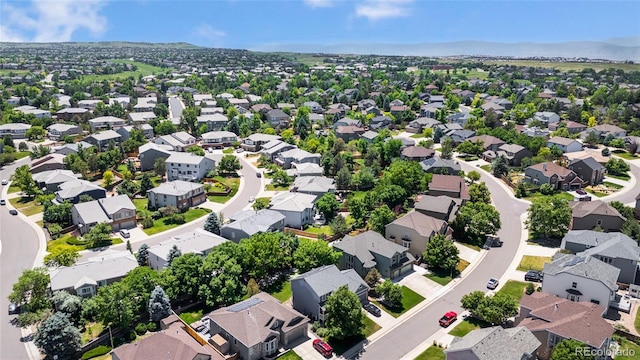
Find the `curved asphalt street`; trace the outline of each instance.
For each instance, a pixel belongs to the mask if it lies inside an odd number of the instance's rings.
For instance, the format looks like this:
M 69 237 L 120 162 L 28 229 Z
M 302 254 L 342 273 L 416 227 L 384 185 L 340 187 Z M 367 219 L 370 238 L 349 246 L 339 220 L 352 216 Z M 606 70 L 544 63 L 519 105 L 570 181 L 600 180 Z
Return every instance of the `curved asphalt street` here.
M 16 315 L 8 315 L 8 308 L 9 302 L 7 298 L 12 291 L 12 287 L 24 270 L 32 268 L 39 249 L 39 237 L 35 230 L 28 224 L 22 215 L 16 216 L 9 215 L 9 209 L 5 206 L 0 206 L 0 309 L 1 313 L 0 336 L 0 360 L 18 360 L 29 359 L 25 347 L 21 341 L 21 329 L 11 323 L 15 320 Z M 0 179 L 9 179 L 16 167 L 29 163 L 27 158 L 0 169 Z M 4 195 L 5 186 L 0 186 L 0 193 Z
M 480 172 L 491 193 L 492 200 L 499 211 L 502 223 L 502 227 L 498 234 L 504 242 L 504 247 L 490 250 L 474 270 L 461 280 L 447 293 L 412 316 L 366 346 L 359 358 L 364 359 L 400 359 L 433 335 L 442 328 L 438 325 L 438 319 L 445 313 L 452 310 L 461 313 L 460 299 L 464 295 L 477 290 L 487 291 L 486 284 L 490 277 L 500 278 L 509 268 L 517 252 L 522 235 L 521 215 L 528 209 L 529 204 L 516 198 L 491 175 L 461 161 L 460 162 L 465 172 L 473 170 Z M 628 205 L 634 203 L 639 189 L 637 183 L 632 183 L 629 190 L 606 198 L 605 201 L 620 201 Z M 640 161 L 630 162 L 632 171 L 636 181 L 640 181 Z

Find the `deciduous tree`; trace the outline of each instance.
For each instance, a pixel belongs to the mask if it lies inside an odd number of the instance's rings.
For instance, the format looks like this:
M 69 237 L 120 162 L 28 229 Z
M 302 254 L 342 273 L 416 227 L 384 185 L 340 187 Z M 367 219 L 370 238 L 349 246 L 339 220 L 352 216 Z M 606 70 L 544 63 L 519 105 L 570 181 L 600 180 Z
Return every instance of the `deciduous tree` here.
M 489 204 L 491 201 L 490 193 L 488 188 L 484 182 L 480 182 L 478 183 L 474 183 L 469 186 L 469 194 L 471 202 L 480 202 Z
M 233 155 L 224 155 L 221 159 L 219 163 L 217 168 L 218 172 L 225 174 L 233 174 L 242 169 L 242 165 L 240 163 L 239 159 Z
M 329 221 L 333 219 L 337 213 L 339 208 L 340 208 L 340 204 L 336 198 L 334 193 L 329 192 L 322 195 L 316 202 L 316 207 L 318 211 L 322 214 L 327 221 Z
M 424 261 L 431 267 L 452 271 L 457 265 L 460 259 L 459 256 L 459 251 L 453 242 L 445 236 L 441 234 L 437 234 L 430 239 L 423 254 Z
M 361 335 L 365 325 L 365 315 L 362 311 L 360 301 L 356 294 L 350 291 L 346 285 L 341 287 L 329 296 L 325 304 L 326 314 L 326 318 L 325 325 L 328 330 L 330 337 L 340 340 L 353 336 Z
M 369 221 L 369 225 L 371 229 L 383 235 L 385 231 L 385 226 L 391 222 L 395 219 L 395 215 L 391 209 L 386 205 L 384 205 L 373 210 L 370 215 Z
M 301 238 L 298 246 L 293 255 L 293 264 L 300 274 L 320 266 L 327 265 L 336 264 L 341 255 L 339 252 L 333 250 L 333 248 L 329 246 L 327 242 L 320 240 L 312 240 L 304 238 Z
M 541 197 L 533 200 L 531 205 L 528 210 L 528 217 L 526 224 L 531 232 L 537 236 L 545 238 L 560 238 L 565 235 L 567 231 L 572 218 L 572 210 L 566 200 L 556 197 L 551 196 L 549 197 Z

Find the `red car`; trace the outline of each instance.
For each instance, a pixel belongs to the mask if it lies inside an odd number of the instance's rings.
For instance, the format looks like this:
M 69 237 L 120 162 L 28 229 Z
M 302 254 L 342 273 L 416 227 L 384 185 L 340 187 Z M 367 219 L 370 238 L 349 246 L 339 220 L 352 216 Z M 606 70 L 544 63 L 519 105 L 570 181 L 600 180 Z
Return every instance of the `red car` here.
M 457 313 L 452 311 L 448 311 L 439 321 L 440 326 L 447 327 L 452 323 L 456 321 L 457 319 Z
M 313 342 L 313 347 L 324 356 L 328 357 L 332 356 L 333 351 L 331 346 L 325 342 L 320 339 L 315 339 Z

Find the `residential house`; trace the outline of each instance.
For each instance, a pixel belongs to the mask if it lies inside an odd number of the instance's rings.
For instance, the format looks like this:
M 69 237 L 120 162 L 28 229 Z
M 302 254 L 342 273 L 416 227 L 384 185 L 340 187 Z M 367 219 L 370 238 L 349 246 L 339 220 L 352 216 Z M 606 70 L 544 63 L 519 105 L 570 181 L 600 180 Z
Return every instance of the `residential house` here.
M 497 151 L 488 150 L 483 153 L 483 159 L 490 162 L 499 156 L 503 156 L 508 162 L 510 166 L 520 166 L 522 159 L 526 157 L 531 157 L 534 155 L 528 149 L 522 146 L 514 144 L 506 144 L 499 146 Z
M 80 176 L 79 174 L 75 174 L 69 170 L 65 170 L 60 169 L 54 170 L 44 171 L 39 173 L 33 174 L 32 178 L 36 182 L 38 188 L 43 190 L 47 193 L 53 193 L 59 189 L 59 185 L 63 183 L 68 181 L 77 180 Z
M 432 157 L 419 162 L 424 171 L 429 173 L 438 174 L 457 175 L 461 171 L 461 167 L 459 163 L 455 160 L 451 159 L 445 159 L 438 157 Z
M 581 188 L 583 180 L 573 171 L 551 162 L 542 163 L 533 165 L 526 168 L 524 181 L 537 185 L 550 184 L 554 190 L 571 190 Z
M 442 123 L 436 119 L 425 117 L 420 117 L 410 122 L 405 129 L 407 132 L 414 133 L 421 133 L 427 128 L 433 128 Z
M 65 291 L 74 295 L 80 296 L 85 298 L 92 297 L 97 294 L 98 288 L 109 285 L 122 279 L 125 275 L 138 266 L 137 260 L 128 252 L 119 256 L 95 259 L 92 261 L 78 263 L 68 267 L 64 266 L 50 271 L 50 288 L 52 292 L 59 291 Z
M 84 114 L 90 111 L 84 108 L 73 108 L 69 107 L 56 112 L 56 116 L 58 120 L 67 121 L 71 121 L 76 114 L 77 116 L 82 117 L 83 115 Z
M 566 121 L 566 127 L 569 133 L 572 134 L 577 134 L 587 130 L 587 125 L 572 121 Z
M 313 223 L 315 214 L 316 213 L 314 204 L 317 196 L 315 195 L 297 192 L 283 192 L 270 199 L 269 209 L 276 211 L 285 216 L 285 226 L 298 229 L 302 229 L 305 225 L 309 225 Z
M 308 101 L 306 102 L 302 105 L 309 108 L 311 112 L 320 114 L 324 112 L 324 110 L 322 106 L 317 102 L 313 101 Z
M 602 124 L 594 127 L 588 128 L 584 133 L 583 131 L 583 136 L 586 136 L 590 132 L 595 132 L 599 137 L 604 138 L 610 135 L 614 138 L 624 138 L 626 135 L 626 131 L 623 129 L 617 126 L 609 124 Z
M 638 136 L 627 136 L 623 138 L 627 151 L 628 151 L 633 154 L 635 154 L 640 153 L 640 137 Z
M 437 112 L 444 108 L 444 104 L 442 103 L 436 102 L 438 103 L 432 103 L 426 104 L 421 106 L 420 111 L 420 117 L 425 118 L 435 118 L 437 114 Z
M 223 129 L 227 124 L 230 120 L 224 114 L 218 113 L 213 113 L 215 114 L 201 115 L 197 117 L 197 121 L 198 127 L 203 126 L 201 125 L 206 125 L 208 131 L 219 131 Z
M 354 269 L 363 280 L 372 269 L 376 268 L 383 278 L 395 279 L 412 271 L 413 265 L 415 259 L 407 248 L 387 240 L 381 235 L 374 231 L 370 230 L 354 236 L 347 235 L 340 240 L 333 243 L 333 249 L 343 253 L 337 265 L 341 270 L 350 269 Z
M 62 170 L 66 168 L 64 161 L 65 156 L 61 154 L 52 153 L 54 154 L 49 154 L 41 158 L 32 161 L 30 167 L 30 171 L 33 175 L 41 172 L 55 170 Z
M 191 327 L 185 326 L 177 315 L 171 315 L 161 321 L 161 331 L 151 333 L 148 337 L 144 337 L 134 343 L 127 343 L 112 350 L 110 354 L 113 360 L 137 360 L 141 359 L 150 360 L 165 360 L 170 359 L 193 360 L 223 360 L 232 358 L 223 356 L 212 344 L 207 341 L 209 337 L 195 331 Z M 215 336 L 209 339 L 212 343 L 216 344 L 217 337 Z
M 548 129 L 535 126 L 531 127 L 526 126 L 522 128 L 521 133 L 526 135 L 530 137 L 549 137 L 550 133 Z
M 482 328 L 473 330 L 463 337 L 454 337 L 453 341 L 444 351 L 447 360 L 492 360 L 496 359 L 505 360 L 532 360 L 537 359 L 536 353 L 538 348 L 542 343 L 536 338 L 530 330 L 522 326 L 505 329 L 499 325 L 494 327 Z
M 123 126 L 127 124 L 126 120 L 111 116 L 102 116 L 88 120 L 92 132 L 95 131 L 105 129 L 116 129 Z
M 152 112 L 132 112 L 128 114 L 128 117 L 131 123 L 136 124 L 141 124 L 145 123 L 145 124 L 149 121 L 157 118 L 157 116 Z
M 162 158 L 166 160 L 172 153 L 173 147 L 168 145 L 161 145 L 151 142 L 149 142 L 139 147 L 138 152 L 138 157 L 140 164 L 141 171 L 146 171 L 153 170 L 155 163 L 157 159 Z
M 227 131 L 215 131 L 202 134 L 202 146 L 205 147 L 222 148 L 227 146 L 231 146 L 238 141 L 238 137 L 235 133 Z
M 213 159 L 206 156 L 201 156 L 190 153 L 174 152 L 166 159 L 167 181 L 179 180 L 190 181 L 198 181 L 205 177 L 209 171 L 215 169 L 215 162 Z
M 503 140 L 490 135 L 477 135 L 479 136 L 474 136 L 467 139 L 469 142 L 476 143 L 481 142 L 483 145 L 483 150 L 486 151 L 495 151 L 493 152 L 499 151 L 500 147 L 506 144 Z
M 102 103 L 103 103 L 102 100 L 95 100 L 89 99 L 87 100 L 79 100 L 77 104 L 78 107 L 92 111 L 96 109 L 97 104 Z
M 575 302 L 588 301 L 608 308 L 611 302 L 615 300 L 615 296 L 618 289 L 617 280 L 621 270 L 592 256 L 566 254 L 558 253 L 553 257 L 552 262 L 545 264 L 543 270 L 542 292 L 556 295 Z
M 200 115 L 203 116 L 209 115 L 220 114 L 224 115 L 225 111 L 224 108 L 220 107 L 211 106 L 207 106 L 200 109 Z
M 600 200 L 594 201 L 574 201 L 569 203 L 572 209 L 572 219 L 570 227 L 573 230 L 592 230 L 597 227 L 602 229 L 606 232 L 618 232 L 627 219 L 608 203 Z
M 79 149 L 88 149 L 94 146 L 90 144 L 83 141 L 80 141 L 76 143 L 65 144 L 57 147 L 52 148 L 53 154 L 59 154 L 63 155 L 74 154 L 78 154 Z
M 461 199 L 465 201 L 470 199 L 469 194 L 469 188 L 462 177 L 454 175 L 450 175 L 434 174 L 430 183 L 429 184 L 429 195 L 434 196 L 442 196 L 442 195 Z
M 463 202 L 462 199 L 444 196 L 419 195 L 417 198 L 414 206 L 415 210 L 429 216 L 446 221 L 447 223 L 451 223 L 455 218 L 457 213 Z
M 50 125 L 47 129 L 47 135 L 52 141 L 57 141 L 66 136 L 71 136 L 79 134 L 82 132 L 82 129 L 77 125 L 58 123 Z
M 175 180 L 163 183 L 147 192 L 148 206 L 151 209 L 156 209 L 168 206 L 172 206 L 182 211 L 187 210 L 192 207 L 200 204 L 206 201 L 206 194 L 202 184 L 179 180 Z
M 357 139 L 365 132 L 365 128 L 354 126 L 338 126 L 335 130 L 336 137 L 343 139 L 345 143 L 349 142 L 349 141 Z
M 287 109 L 287 108 L 292 111 L 296 110 L 296 108 L 295 104 L 289 103 L 276 103 L 277 109 L 282 110 Z
M 550 124 L 554 124 L 559 122 L 560 120 L 560 116 L 554 112 L 536 112 L 533 116 L 533 120 L 536 120 L 543 124 L 544 124 L 548 127 Z
M 453 142 L 456 146 L 467 140 L 471 138 L 475 135 L 475 131 L 471 130 L 462 129 L 460 130 L 454 130 L 446 133 L 444 134 L 446 135 L 441 138 L 440 143 L 442 143 L 446 137 L 450 137 Z
M 252 106 L 251 109 L 254 113 L 260 113 L 265 114 L 269 111 L 272 110 L 271 106 L 268 104 L 256 104 Z
M 233 106 L 240 107 L 240 108 L 249 109 L 250 105 L 250 101 L 244 98 L 239 99 L 235 98 L 230 98 L 232 99 L 228 99 L 229 103 Z
M 0 125 L 0 138 L 8 135 L 15 139 L 22 139 L 26 138 L 26 131 L 32 127 L 28 124 L 18 123 L 8 123 Z
M 193 99 L 195 104 L 200 104 L 201 102 L 208 101 L 214 101 L 212 94 L 193 94 Z
M 135 112 L 152 112 L 155 107 L 157 104 L 157 97 L 153 96 L 148 96 L 150 97 L 141 97 L 137 99 L 137 104 L 133 107 Z
M 444 104 L 445 102 L 445 97 L 442 95 L 430 95 L 428 98 L 428 103 L 431 104 L 437 103 Z
M 586 301 L 576 302 L 570 301 L 565 298 L 542 292 L 535 292 L 530 295 L 523 295 L 520 301 L 520 311 L 515 322 L 517 326 L 524 327 L 530 330 L 541 343 L 537 353 L 540 358 L 549 358 L 554 347 L 561 341 L 565 339 L 574 339 L 587 345 L 589 351 L 600 352 L 605 355 L 609 350 L 612 342 L 611 338 L 614 332 L 614 327 L 601 317 L 607 309 L 607 305 L 600 305 Z M 597 360 L 604 360 L 606 357 L 601 357 Z
M 204 317 L 202 321 L 209 327 L 209 334 L 214 340 L 214 344 L 221 340 L 220 349 L 227 349 L 222 354 L 236 353 L 244 360 L 256 360 L 274 357 L 281 347 L 287 349 L 296 345 L 298 340 L 306 338 L 309 319 L 297 311 L 280 303 L 277 299 L 266 293 L 262 292 L 233 305 L 215 310 Z M 222 338 L 216 341 L 216 336 Z
M 295 173 L 294 174 L 295 177 L 318 176 L 323 176 L 323 169 L 320 165 L 313 163 L 303 163 L 301 164 L 294 164 Z
M 128 140 L 133 129 L 137 129 L 141 131 L 146 139 L 150 139 L 154 137 L 154 132 L 152 126 L 148 124 L 141 124 L 137 125 L 130 125 L 124 126 L 116 130 L 117 133 L 121 135 L 121 140 L 124 141 Z
M 356 294 L 363 304 L 368 302 L 367 296 L 369 287 L 354 269 L 349 269 L 340 271 L 335 265 L 327 265 L 322 267 L 316 268 L 291 279 L 291 287 L 293 308 L 313 320 L 325 321 L 325 304 L 329 296 L 335 291 L 343 286 L 347 286 L 350 291 Z
M 244 149 L 248 151 L 253 151 L 253 152 L 261 150 L 262 145 L 274 140 L 281 140 L 281 137 L 277 135 L 271 135 L 259 133 L 254 133 L 248 137 L 243 140 L 241 146 Z
M 373 130 L 378 130 L 383 128 L 387 128 L 392 124 L 392 120 L 389 117 L 385 116 L 377 116 L 373 118 L 372 118 L 369 123 L 369 128 Z
M 334 179 L 322 176 L 298 176 L 294 181 L 291 191 L 296 192 L 313 195 L 317 197 L 320 197 L 326 193 L 335 193 L 336 187 L 334 183 Z
M 446 221 L 426 215 L 413 209 L 412 211 L 388 224 L 385 227 L 385 237 L 389 240 L 405 248 L 408 248 L 410 253 L 417 258 L 421 257 L 426 248 L 426 246 L 432 237 L 437 234 L 446 234 L 448 229 L 448 225 Z
M 596 258 L 619 269 L 620 271 L 617 281 L 621 283 L 632 284 L 636 283 L 638 265 L 637 264 L 640 257 L 640 248 L 635 240 L 624 234 L 619 232 L 615 232 L 607 233 L 589 230 L 571 230 L 562 238 L 561 248 L 581 256 L 591 256 Z
M 597 161 L 593 157 L 589 157 L 584 159 L 578 159 L 574 160 L 569 163 L 568 168 L 576 173 L 578 177 L 584 180 L 590 185 L 595 185 L 599 184 L 603 182 L 606 171 L 606 167 Z
M 266 118 L 270 125 L 275 128 L 278 127 L 284 127 L 288 126 L 289 122 L 291 121 L 291 117 L 284 112 L 280 109 L 274 109 L 267 112 Z
M 204 257 L 211 252 L 212 249 L 219 245 L 228 241 L 220 236 L 207 231 L 201 228 L 197 228 L 187 232 L 173 237 L 149 248 L 148 265 L 153 269 L 159 271 L 169 266 L 168 255 L 172 248 L 175 246 L 180 250 L 181 254 L 196 254 Z
M 395 140 L 400 141 L 401 145 L 401 149 L 407 147 L 416 145 L 416 141 L 412 138 L 405 137 L 399 136 L 395 136 L 397 137 L 391 137 L 384 140 L 386 142 L 393 140 Z
M 486 116 L 489 112 L 493 112 L 499 119 L 503 117 L 504 115 L 505 110 L 504 106 L 492 102 L 488 102 L 480 106 Z
M 93 134 L 84 139 L 84 141 L 91 144 L 97 148 L 101 152 L 108 150 L 111 145 L 118 147 L 120 146 L 122 139 L 120 134 L 112 130 L 106 130 L 101 132 Z
M 55 192 L 57 202 L 62 203 L 66 201 L 76 204 L 80 202 L 80 196 L 85 195 L 95 199 L 101 199 L 106 197 L 106 190 L 99 186 L 85 180 L 77 179 L 66 181 L 58 185 L 58 191 Z
M 196 144 L 196 138 L 183 131 L 182 131 L 158 137 L 152 141 L 156 144 L 163 145 L 167 145 L 172 147 L 174 151 L 184 152 L 188 148 Z
M 362 133 L 360 137 L 365 140 L 370 144 L 374 142 L 374 140 L 378 137 L 379 133 L 375 131 L 370 130 L 366 130 L 363 134 Z
M 568 153 L 582 151 L 583 147 L 582 143 L 581 143 L 576 140 L 557 136 L 553 136 L 555 137 L 550 138 L 547 143 L 547 147 L 551 148 L 555 146 L 560 149 L 564 153 Z
M 405 160 L 416 161 L 420 162 L 434 157 L 435 151 L 431 149 L 421 146 L 409 146 L 402 149 L 401 154 L 401 159 Z
M 283 231 L 285 224 L 285 215 L 274 210 L 266 209 L 256 211 L 252 210 L 239 211 L 230 218 L 231 222 L 221 227 L 221 236 L 237 243 L 242 239 L 249 238 L 253 235 L 259 233 L 266 232 Z
M 313 154 L 299 148 L 295 148 L 279 153 L 275 160 L 276 163 L 285 169 L 288 169 L 292 167 L 292 164 L 311 163 L 320 164 L 320 160 L 321 156 L 318 154 Z
M 286 151 L 297 148 L 296 146 L 285 142 L 280 140 L 273 140 L 266 143 L 261 146 L 261 154 L 262 154 L 268 157 L 270 161 L 274 161 L 279 153 Z
M 465 127 L 469 121 L 474 119 L 474 116 L 467 112 L 458 112 L 460 113 L 455 113 L 450 115 L 446 118 L 449 123 L 453 123 L 458 124 L 463 127 Z
M 128 229 L 136 227 L 136 208 L 128 196 L 123 194 L 99 199 L 93 201 L 75 204 L 72 208 L 71 212 L 73 224 L 78 226 L 80 233 L 85 234 L 92 228 L 99 223 L 104 222 L 109 223 L 113 231 L 118 231 L 122 229 Z

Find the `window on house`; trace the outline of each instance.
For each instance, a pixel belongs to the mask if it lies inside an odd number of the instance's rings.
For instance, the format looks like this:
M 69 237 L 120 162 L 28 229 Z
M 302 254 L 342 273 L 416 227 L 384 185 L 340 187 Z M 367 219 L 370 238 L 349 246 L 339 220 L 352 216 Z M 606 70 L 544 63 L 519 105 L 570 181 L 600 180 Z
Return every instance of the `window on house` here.
M 572 283 L 572 288 L 577 288 L 577 283 L 575 282 Z
M 603 223 L 601 219 L 598 219 L 596 223 L 597 223 L 598 226 L 602 226 L 602 222 Z
M 411 243 L 410 241 L 404 240 L 402 242 L 402 246 L 406 248 L 409 248 Z

